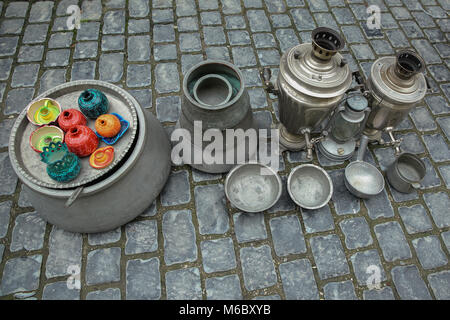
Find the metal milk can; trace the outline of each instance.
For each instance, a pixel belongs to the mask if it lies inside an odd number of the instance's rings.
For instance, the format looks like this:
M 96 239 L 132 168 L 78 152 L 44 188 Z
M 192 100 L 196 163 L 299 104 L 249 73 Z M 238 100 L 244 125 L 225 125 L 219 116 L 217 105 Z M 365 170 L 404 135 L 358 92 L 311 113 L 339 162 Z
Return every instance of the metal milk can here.
M 336 52 L 344 46 L 344 41 L 337 32 L 329 28 L 319 27 L 312 32 L 312 43 L 300 44 L 293 47 L 283 54 L 280 62 L 278 78 L 275 85 L 270 84 L 270 69 L 265 68 L 262 74 L 268 92 L 276 94 L 279 100 L 280 130 L 280 144 L 289 150 L 295 150 L 308 149 L 308 159 L 312 157 L 313 144 L 321 139 L 311 139 L 310 134 L 320 131 L 321 124 L 329 117 L 333 109 L 341 100 L 352 83 L 352 74 L 348 65 L 341 55 Z

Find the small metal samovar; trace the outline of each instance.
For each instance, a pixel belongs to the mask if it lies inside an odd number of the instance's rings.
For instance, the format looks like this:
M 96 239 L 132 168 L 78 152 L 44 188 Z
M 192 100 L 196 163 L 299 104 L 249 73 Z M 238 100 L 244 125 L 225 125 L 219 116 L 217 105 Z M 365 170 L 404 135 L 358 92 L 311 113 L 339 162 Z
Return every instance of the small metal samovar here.
M 401 152 L 399 147 L 401 140 L 396 140 L 393 135 L 392 130 L 405 118 L 412 108 L 416 107 L 424 97 L 427 91 L 428 85 L 425 77 L 422 73 L 425 67 L 423 59 L 417 54 L 410 50 L 402 50 L 395 56 L 383 57 L 376 60 L 372 66 L 370 76 L 366 83 L 369 94 L 368 100 L 371 110 L 363 133 L 372 141 L 377 141 L 383 144 L 394 146 L 397 155 Z M 392 140 L 386 143 L 382 140 L 381 135 L 382 131 L 386 131 Z
M 279 100 L 280 130 L 280 143 L 285 149 L 294 151 L 307 149 L 307 157 L 311 160 L 313 144 L 325 138 L 322 136 L 311 139 L 311 133 L 320 133 L 324 121 L 328 119 L 334 108 L 342 99 L 352 83 L 352 74 L 348 65 L 341 55 L 336 52 L 344 46 L 344 42 L 340 35 L 330 28 L 321 27 L 315 29 L 312 33 L 312 43 L 300 44 L 293 47 L 284 53 L 280 61 L 279 72 L 275 86 L 270 81 L 271 72 L 268 67 L 263 70 L 262 75 L 267 91 L 277 95 Z

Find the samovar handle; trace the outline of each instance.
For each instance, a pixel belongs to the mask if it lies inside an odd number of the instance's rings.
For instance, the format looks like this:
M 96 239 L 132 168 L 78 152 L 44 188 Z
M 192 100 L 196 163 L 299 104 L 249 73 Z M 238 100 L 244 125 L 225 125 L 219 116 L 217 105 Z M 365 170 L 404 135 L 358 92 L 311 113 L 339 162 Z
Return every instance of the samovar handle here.
M 271 69 L 268 67 L 264 67 L 262 71 L 260 71 L 260 74 L 263 81 L 263 83 L 265 87 L 264 89 L 269 93 L 271 93 L 277 95 L 278 95 L 279 91 L 278 91 L 270 80 L 272 75 Z

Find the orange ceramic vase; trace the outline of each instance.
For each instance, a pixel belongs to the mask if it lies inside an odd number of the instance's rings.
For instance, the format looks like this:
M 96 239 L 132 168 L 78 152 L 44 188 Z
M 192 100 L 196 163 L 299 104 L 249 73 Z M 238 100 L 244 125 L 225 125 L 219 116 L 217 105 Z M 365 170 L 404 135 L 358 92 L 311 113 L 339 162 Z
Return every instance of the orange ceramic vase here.
M 120 132 L 121 126 L 120 121 L 115 115 L 109 114 L 103 114 L 96 119 L 95 126 L 97 133 L 103 137 L 110 138 L 115 136 Z

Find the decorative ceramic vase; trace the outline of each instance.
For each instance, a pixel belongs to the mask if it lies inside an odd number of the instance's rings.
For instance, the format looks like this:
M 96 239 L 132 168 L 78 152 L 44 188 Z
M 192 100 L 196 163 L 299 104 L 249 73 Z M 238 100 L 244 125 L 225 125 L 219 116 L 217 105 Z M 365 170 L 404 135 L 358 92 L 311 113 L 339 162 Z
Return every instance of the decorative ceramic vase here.
M 47 172 L 50 178 L 59 182 L 67 182 L 72 180 L 76 178 L 80 172 L 81 166 L 79 158 L 74 154 L 70 152 L 65 144 L 61 142 L 55 143 L 51 142 L 48 147 L 44 147 L 40 157 L 42 161 L 47 164 Z
M 87 120 L 83 114 L 79 111 L 75 109 L 67 109 L 62 112 L 58 118 L 58 124 L 61 129 L 65 132 L 67 132 L 70 128 L 71 127 L 77 125 L 85 125 L 87 124 Z
M 30 145 L 34 151 L 41 153 L 44 147 L 48 147 L 51 142 L 56 143 L 64 141 L 64 133 L 59 127 L 53 126 L 43 125 L 45 126 L 40 127 L 32 132 L 29 139 Z
M 35 125 L 39 126 L 49 124 L 56 121 L 58 117 L 61 112 L 61 107 L 57 101 L 49 98 L 43 98 L 31 103 L 27 108 L 27 117 L 29 121 Z
M 106 113 L 108 110 L 108 101 L 105 95 L 100 91 L 96 89 L 88 89 L 83 91 L 79 97 L 78 102 L 79 107 L 82 113 L 89 118 L 95 119 L 101 115 Z
M 94 152 L 97 148 L 98 144 L 98 138 L 92 129 L 86 126 L 82 125 L 75 125 L 68 130 L 65 137 L 65 141 L 70 152 L 74 152 L 77 156 L 82 157 L 88 156 Z
M 90 166 L 96 169 L 102 169 L 106 167 L 111 164 L 114 159 L 114 148 L 111 146 L 106 146 L 108 147 L 103 147 L 98 149 L 93 153 L 91 155 L 89 161 Z
M 119 118 L 112 114 L 105 114 L 98 117 L 95 123 L 95 128 L 98 134 L 99 134 L 103 137 L 105 137 L 110 138 L 115 136 L 119 133 L 121 128 L 121 124 Z
M 130 125 L 130 123 L 117 113 L 111 113 L 111 115 L 116 116 L 119 121 L 120 125 L 120 129 L 118 133 L 110 138 L 100 135 L 97 131 L 96 134 L 103 142 L 104 142 L 109 145 L 112 145 L 116 143 L 125 133 L 128 129 Z

